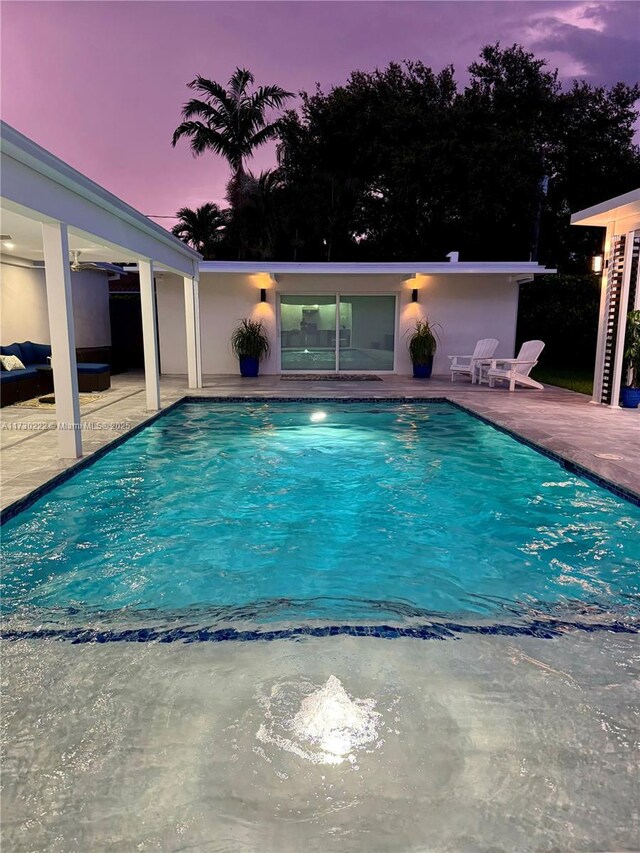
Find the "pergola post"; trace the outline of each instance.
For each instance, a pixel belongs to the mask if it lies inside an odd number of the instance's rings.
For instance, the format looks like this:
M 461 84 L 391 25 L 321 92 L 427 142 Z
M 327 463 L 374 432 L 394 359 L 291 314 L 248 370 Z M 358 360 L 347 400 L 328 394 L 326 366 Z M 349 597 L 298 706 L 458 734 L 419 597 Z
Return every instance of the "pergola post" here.
M 202 383 L 200 341 L 200 322 L 198 293 L 199 287 L 198 279 L 194 276 L 184 276 L 184 283 L 185 314 L 186 324 L 187 358 L 188 376 L 188 388 L 202 388 Z
M 203 385 L 202 374 L 202 359 L 201 336 L 201 331 L 199 293 L 199 278 L 196 274 L 194 277 L 194 310 L 196 321 L 196 344 L 197 366 L 197 387 L 201 389 Z
M 61 459 L 74 459 L 82 456 L 81 425 L 75 345 L 75 338 L 67 226 L 59 222 L 42 222 L 42 232 L 47 302 L 51 347 L 59 452 Z
M 153 262 L 145 259 L 138 259 L 142 321 L 146 399 L 146 407 L 148 411 L 158 411 L 160 407 L 159 367 L 157 337 L 157 317 L 154 288 Z
M 607 333 L 606 326 L 606 317 L 608 274 L 608 266 L 615 225 L 615 221 L 610 221 L 606 227 L 605 240 L 603 250 L 603 263 L 600 278 L 600 298 L 597 343 L 596 348 L 592 402 L 600 404 L 602 396 L 603 374 L 604 368 L 605 346 Z
M 613 374 L 611 390 L 611 400 L 609 405 L 613 408 L 617 408 L 619 404 L 620 393 L 622 381 L 622 373 L 624 358 L 624 349 L 631 279 L 635 231 L 631 231 L 626 234 L 622 280 L 620 294 L 617 334 L 615 344 L 615 355 L 613 363 Z

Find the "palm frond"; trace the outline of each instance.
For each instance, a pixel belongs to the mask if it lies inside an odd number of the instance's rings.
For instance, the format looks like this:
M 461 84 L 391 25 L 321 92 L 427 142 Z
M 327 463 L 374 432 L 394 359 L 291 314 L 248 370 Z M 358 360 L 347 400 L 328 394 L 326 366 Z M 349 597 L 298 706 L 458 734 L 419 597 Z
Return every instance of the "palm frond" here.
M 215 126 L 221 121 L 222 115 L 221 111 L 211 104 L 207 102 L 197 99 L 191 99 L 183 105 L 182 112 L 182 116 L 186 119 L 190 119 L 195 116 L 199 116 L 205 120 L 211 126 Z
M 281 108 L 293 94 L 276 85 L 260 87 L 254 92 L 251 99 L 254 106 L 260 107 Z
M 234 101 L 238 102 L 245 96 L 247 87 L 254 82 L 254 75 L 248 69 L 237 67 L 229 81 L 229 93 Z
M 257 148 L 276 137 L 278 130 L 278 123 L 273 123 L 268 125 L 267 125 L 260 130 L 253 134 L 250 140 L 250 147 L 252 151 Z
M 187 84 L 189 88 L 199 92 L 212 100 L 216 100 L 222 103 L 228 100 L 228 93 L 221 84 L 198 75 L 194 80 Z

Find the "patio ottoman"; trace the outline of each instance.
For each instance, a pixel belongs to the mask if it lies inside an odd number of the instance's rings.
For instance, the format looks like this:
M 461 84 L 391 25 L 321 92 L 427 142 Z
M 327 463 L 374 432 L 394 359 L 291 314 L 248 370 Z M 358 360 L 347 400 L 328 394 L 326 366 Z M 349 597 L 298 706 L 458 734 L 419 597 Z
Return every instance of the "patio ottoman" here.
M 80 392 L 86 392 L 103 391 L 110 388 L 110 365 L 102 363 L 77 363 L 78 381 L 78 388 Z

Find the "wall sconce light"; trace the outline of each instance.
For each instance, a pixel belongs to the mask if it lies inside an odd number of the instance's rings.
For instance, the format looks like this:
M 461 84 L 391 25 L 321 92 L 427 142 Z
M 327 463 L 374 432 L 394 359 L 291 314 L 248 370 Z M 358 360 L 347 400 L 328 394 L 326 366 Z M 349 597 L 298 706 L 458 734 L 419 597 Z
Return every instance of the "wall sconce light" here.
M 267 300 L 266 292 L 266 288 L 261 288 L 260 291 L 260 301 L 264 304 Z
M 411 301 L 414 303 L 418 303 L 418 290 L 419 289 L 416 288 L 412 289 Z
M 592 271 L 596 274 L 602 273 L 603 269 L 603 254 L 597 254 L 592 257 Z

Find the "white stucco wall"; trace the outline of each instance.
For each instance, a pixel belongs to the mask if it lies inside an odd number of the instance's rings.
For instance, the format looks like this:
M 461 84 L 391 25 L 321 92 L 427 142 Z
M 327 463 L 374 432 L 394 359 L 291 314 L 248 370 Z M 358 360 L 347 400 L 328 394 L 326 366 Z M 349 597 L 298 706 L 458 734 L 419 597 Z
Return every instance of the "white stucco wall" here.
M 425 316 L 442 327 L 434 367 L 434 373 L 448 374 L 448 354 L 469 354 L 479 338 L 494 337 L 501 341 L 496 355 L 510 358 L 514 353 L 518 297 L 518 284 L 504 275 L 458 275 L 420 276 L 414 280 L 403 282 L 393 275 L 280 275 L 276 284 L 264 275 L 202 273 L 200 281 L 200 301 L 203 374 L 237 374 L 238 366 L 228 342 L 236 322 L 244 317 L 263 320 L 272 342 L 272 356 L 261 365 L 261 373 L 278 373 L 278 354 L 276 320 L 276 294 L 397 294 L 399 301 L 395 373 L 411 374 L 411 364 L 407 350 L 407 337 L 417 318 Z M 186 346 L 183 283 L 177 277 L 166 275 L 156 283 L 162 372 L 169 374 L 186 374 Z M 267 303 L 259 303 L 260 287 L 267 287 Z M 419 290 L 419 303 L 411 303 L 411 291 L 414 286 Z
M 39 343 L 50 343 L 45 279 L 43 270 L 2 263 L 0 267 L 0 338 L 2 345 L 29 340 Z M 107 346 L 111 344 L 108 277 L 104 272 L 83 271 L 71 274 L 76 344 L 78 348 Z

